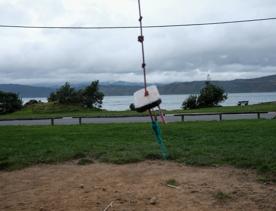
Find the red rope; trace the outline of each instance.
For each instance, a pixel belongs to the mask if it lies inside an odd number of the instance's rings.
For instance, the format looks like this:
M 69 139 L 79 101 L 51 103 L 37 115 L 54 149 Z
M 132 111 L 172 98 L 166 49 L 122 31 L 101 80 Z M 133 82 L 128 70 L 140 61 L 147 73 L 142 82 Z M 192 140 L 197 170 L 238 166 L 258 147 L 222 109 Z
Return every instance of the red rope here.
M 148 96 L 149 94 L 147 88 L 146 70 L 145 56 L 144 43 L 143 27 L 142 20 L 143 19 L 141 9 L 141 5 L 140 0 L 138 0 L 139 12 L 140 31 L 140 36 L 138 36 L 138 40 L 141 44 L 142 50 L 142 66 L 144 78 L 144 82 L 145 96 Z M 156 117 L 157 118 L 155 115 L 155 120 L 153 114 L 150 108 L 148 111 L 152 122 L 156 121 Z M 165 121 L 163 117 L 161 113 L 161 117 L 163 121 L 164 123 Z M 161 111 L 160 107 L 159 108 Z
M 144 84 L 145 92 L 145 96 L 147 96 L 149 94 L 147 90 L 147 86 L 146 73 L 146 66 L 145 59 L 144 42 L 143 30 L 142 19 L 143 19 L 141 9 L 141 5 L 140 0 L 138 0 L 139 12 L 140 31 L 140 36 L 138 36 L 138 40 L 141 44 L 142 50 L 142 66 L 144 78 Z

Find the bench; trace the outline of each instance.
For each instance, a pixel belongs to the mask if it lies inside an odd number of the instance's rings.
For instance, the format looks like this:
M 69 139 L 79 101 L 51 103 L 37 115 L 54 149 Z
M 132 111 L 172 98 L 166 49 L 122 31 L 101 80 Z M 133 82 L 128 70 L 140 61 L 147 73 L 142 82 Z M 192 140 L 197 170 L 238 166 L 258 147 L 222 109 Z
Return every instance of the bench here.
M 204 116 L 217 115 L 219 116 L 219 120 L 222 121 L 222 116 L 225 115 L 229 115 L 233 114 L 231 115 L 247 114 L 257 114 L 257 119 L 260 119 L 261 118 L 261 114 L 266 114 L 269 112 L 213 112 L 209 113 L 186 113 L 176 114 L 173 116 L 180 116 L 183 123 L 185 119 L 185 116 Z
M 239 101 L 238 104 L 238 106 L 247 106 L 249 103 L 249 101 Z

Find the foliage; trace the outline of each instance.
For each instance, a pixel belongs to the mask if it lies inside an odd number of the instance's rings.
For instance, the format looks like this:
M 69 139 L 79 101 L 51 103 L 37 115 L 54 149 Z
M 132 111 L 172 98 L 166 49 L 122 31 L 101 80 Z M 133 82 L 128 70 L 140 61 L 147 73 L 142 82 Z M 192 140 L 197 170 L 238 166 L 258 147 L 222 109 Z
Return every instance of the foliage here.
M 205 87 L 201 89 L 200 94 L 198 98 L 198 106 L 201 107 L 212 107 L 217 105 L 227 99 L 227 95 L 223 93 L 225 92 L 223 88 L 220 87 L 210 83 L 211 82 L 206 82 L 206 86 Z
M 30 100 L 23 105 L 25 106 L 29 106 L 33 105 L 38 104 L 38 101 L 34 99 L 32 99 Z
M 78 92 L 72 87 L 71 86 L 67 81 L 66 83 L 59 88 L 56 92 L 51 93 L 48 99 L 49 102 L 57 101 L 58 103 L 63 104 L 76 104 L 80 102 L 80 96 Z
M 11 113 L 21 109 L 22 107 L 22 101 L 19 97 L 18 94 L 13 93 L 9 92 L 4 92 L 0 91 L 0 114 Z
M 129 106 L 129 109 L 132 111 L 136 111 L 135 106 L 132 102 Z
M 198 107 L 197 97 L 198 99 L 197 95 L 191 95 L 183 102 L 182 107 L 184 109 L 194 109 Z
M 84 106 L 88 108 L 101 108 L 102 103 L 104 96 L 104 94 L 103 93 L 99 91 L 99 81 L 93 81 L 89 86 L 85 87 L 85 89 L 81 91 L 81 101 Z
M 38 101 L 34 99 L 32 99 L 30 100 L 24 104 L 24 107 L 29 107 L 43 102 L 39 101 L 41 100 Z
M 80 105 L 67 105 L 52 102 L 48 103 L 37 104 L 24 108 L 19 111 L 13 113 L 1 115 L 0 119 L 7 119 L 30 118 L 64 117 L 84 116 L 84 117 L 91 116 L 96 117 L 127 116 L 135 116 L 139 115 L 144 116 L 149 114 L 147 112 L 143 113 L 138 113 L 134 111 L 127 110 L 123 111 L 110 111 L 99 109 L 91 109 L 85 108 Z M 238 106 L 226 106 L 220 107 L 202 108 L 186 110 L 167 110 L 163 112 L 166 114 L 189 113 L 202 113 L 206 112 L 208 113 L 213 112 L 217 113 L 218 112 L 276 112 L 276 103 L 264 103 L 260 104 L 250 105 L 244 107 Z
M 86 87 L 82 90 L 77 90 L 74 88 L 67 82 L 62 86 L 55 92 L 51 93 L 47 100 L 50 102 L 57 102 L 61 104 L 74 105 L 72 104 L 79 105 L 89 108 L 99 108 L 101 107 L 104 95 L 103 93 L 99 91 L 99 81 L 92 81 L 90 85 Z
M 174 179 L 168 179 L 166 182 L 167 185 L 177 186 L 180 184 Z
M 214 193 L 213 196 L 217 201 L 221 202 L 225 202 L 230 199 L 232 198 L 230 194 L 229 193 L 225 193 L 221 191 L 218 191 Z
M 224 89 L 220 87 L 210 83 L 208 80 L 205 84 L 205 87 L 202 88 L 198 97 L 195 95 L 190 95 L 188 99 L 187 99 L 183 102 L 182 107 L 184 109 L 191 109 L 208 107 L 212 107 L 216 106 L 221 102 L 222 102 L 227 99 L 227 95 L 225 93 Z

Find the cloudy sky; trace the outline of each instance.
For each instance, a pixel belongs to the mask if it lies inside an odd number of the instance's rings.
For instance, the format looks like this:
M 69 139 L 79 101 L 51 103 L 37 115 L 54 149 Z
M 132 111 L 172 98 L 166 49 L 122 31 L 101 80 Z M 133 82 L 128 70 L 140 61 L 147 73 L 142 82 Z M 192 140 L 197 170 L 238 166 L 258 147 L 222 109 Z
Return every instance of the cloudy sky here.
M 73 83 L 84 82 L 98 79 L 102 81 L 118 81 L 141 82 L 143 78 L 140 70 L 141 56 L 141 49 L 137 41 L 138 29 L 113 30 L 59 30 L 0 28 L 0 83 L 41 84 L 54 84 L 69 81 Z M 251 78 L 276 74 L 276 21 L 261 22 L 226 25 L 179 28 L 145 29 L 145 44 L 148 73 L 148 81 L 155 83 L 166 83 L 176 81 L 183 81 L 204 80 L 209 72 L 212 79 L 225 80 L 240 78 Z M 117 26 L 138 25 L 137 0 L 10 0 L 0 0 L 0 24 L 22 25 L 59 26 Z M 185 1 L 181 0 L 142 0 L 144 25 L 179 24 L 272 17 L 276 17 L 276 5 L 275 0 L 202 0 Z

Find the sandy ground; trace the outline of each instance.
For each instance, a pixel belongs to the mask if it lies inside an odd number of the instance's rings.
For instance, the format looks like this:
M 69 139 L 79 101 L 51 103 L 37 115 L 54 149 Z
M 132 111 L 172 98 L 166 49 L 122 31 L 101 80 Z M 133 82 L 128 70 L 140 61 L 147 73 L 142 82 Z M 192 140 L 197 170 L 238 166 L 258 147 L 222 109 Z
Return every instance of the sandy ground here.
M 247 170 L 241 170 L 230 167 L 221 167 L 217 168 L 203 167 L 188 167 L 173 162 L 151 161 L 147 161 L 137 164 L 119 165 L 101 164 L 97 163 L 84 166 L 80 166 L 73 163 L 62 164 L 58 165 L 44 165 L 32 167 L 17 171 L 7 172 L 0 172 L 0 210 L 31 210 L 44 211 L 53 210 L 57 211 L 62 210 L 66 211 L 91 210 L 104 210 L 112 201 L 112 207 L 107 208 L 108 211 L 117 210 L 119 211 L 144 210 L 154 211 L 159 210 L 173 211 L 182 210 L 276 210 L 276 185 L 270 185 L 257 182 L 257 176 L 254 172 Z M 167 187 L 167 180 L 174 179 L 178 184 L 177 188 Z

